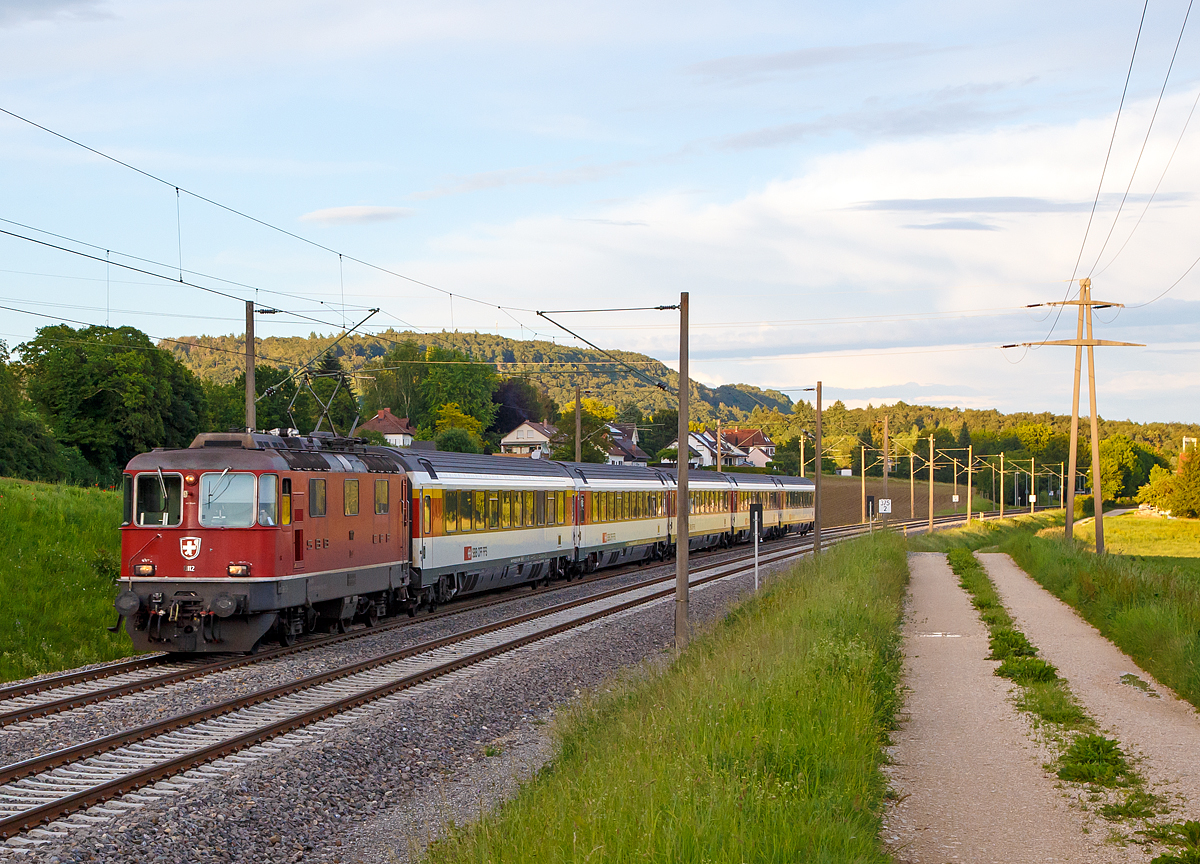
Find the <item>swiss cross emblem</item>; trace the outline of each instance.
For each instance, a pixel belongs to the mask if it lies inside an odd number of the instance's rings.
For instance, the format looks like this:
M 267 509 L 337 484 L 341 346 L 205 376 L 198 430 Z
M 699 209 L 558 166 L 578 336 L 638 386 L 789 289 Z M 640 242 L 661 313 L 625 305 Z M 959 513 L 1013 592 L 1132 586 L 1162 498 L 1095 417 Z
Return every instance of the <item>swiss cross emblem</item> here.
M 201 546 L 201 538 L 197 537 L 182 537 L 180 540 L 180 548 L 182 556 L 188 560 L 193 560 L 197 558 L 200 552 Z

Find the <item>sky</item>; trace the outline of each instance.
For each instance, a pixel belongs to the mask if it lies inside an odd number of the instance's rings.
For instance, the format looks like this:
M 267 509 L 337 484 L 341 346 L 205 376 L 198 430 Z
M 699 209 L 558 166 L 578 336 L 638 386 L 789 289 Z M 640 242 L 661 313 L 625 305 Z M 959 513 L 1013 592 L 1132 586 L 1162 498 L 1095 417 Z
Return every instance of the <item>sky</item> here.
M 1091 275 L 1095 298 L 1127 305 L 1095 311 L 1096 337 L 1147 345 L 1096 350 L 1100 416 L 1143 421 L 1200 421 L 1200 264 L 1200 121 L 1200 11 L 1187 23 L 1168 79 L 1188 0 L 1154 0 L 1138 2 L 639 3 L 427 2 L 0 0 L 0 107 L 133 166 L 125 167 L 4 113 L 0 120 L 0 322 L 10 349 L 56 321 L 136 326 L 155 337 L 243 332 L 245 298 L 282 312 L 258 317 L 257 335 L 333 334 L 379 308 L 362 329 L 474 330 L 574 342 L 536 311 L 671 305 L 690 292 L 690 374 L 706 384 L 746 382 L 812 398 L 801 390 L 822 379 L 827 400 L 854 406 L 896 402 L 1069 413 L 1073 349 L 998 346 L 1074 337 L 1075 311 L 1027 305 L 1069 298 L 1073 279 Z M 680 348 L 675 311 L 552 315 L 599 346 L 647 352 L 675 368 Z

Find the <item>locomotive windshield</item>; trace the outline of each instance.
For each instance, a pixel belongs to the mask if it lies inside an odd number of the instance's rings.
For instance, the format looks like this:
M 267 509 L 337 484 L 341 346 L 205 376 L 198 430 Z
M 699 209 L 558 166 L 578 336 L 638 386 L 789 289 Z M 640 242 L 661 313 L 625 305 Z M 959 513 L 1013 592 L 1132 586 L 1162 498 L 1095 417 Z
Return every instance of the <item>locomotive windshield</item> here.
M 136 524 L 140 526 L 175 526 L 181 523 L 182 476 L 175 474 L 165 474 L 160 471 L 140 473 L 136 479 Z
M 208 527 L 251 527 L 255 521 L 255 477 L 252 473 L 207 473 L 201 476 L 199 519 L 200 525 Z

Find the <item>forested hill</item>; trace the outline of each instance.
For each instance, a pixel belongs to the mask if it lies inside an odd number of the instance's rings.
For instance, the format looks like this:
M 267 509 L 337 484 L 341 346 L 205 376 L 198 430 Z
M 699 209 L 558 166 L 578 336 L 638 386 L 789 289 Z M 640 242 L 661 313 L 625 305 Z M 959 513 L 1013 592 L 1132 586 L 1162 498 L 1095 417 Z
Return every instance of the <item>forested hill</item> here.
M 676 407 L 675 397 L 647 383 L 600 352 L 535 340 L 524 341 L 478 332 L 445 332 L 426 334 L 404 331 L 387 331 L 377 335 L 351 335 L 333 349 L 347 371 L 358 371 L 399 344 L 410 340 L 423 348 L 433 345 L 460 350 L 473 359 L 495 364 L 502 375 L 522 375 L 537 383 L 559 406 L 573 399 L 576 385 L 592 392 L 592 397 L 616 406 L 634 403 L 645 413 Z M 201 378 L 224 384 L 232 382 L 243 369 L 244 338 L 235 336 L 184 336 L 173 342 L 159 343 Z M 710 388 L 693 383 L 693 396 L 728 419 L 736 419 L 758 407 L 790 412 L 793 402 L 783 393 L 742 384 Z M 303 364 L 318 354 L 337 337 L 312 334 L 308 337 L 270 337 L 256 341 L 260 364 L 287 367 Z M 612 351 L 613 356 L 674 388 L 679 380 L 676 373 L 654 358 L 636 352 Z

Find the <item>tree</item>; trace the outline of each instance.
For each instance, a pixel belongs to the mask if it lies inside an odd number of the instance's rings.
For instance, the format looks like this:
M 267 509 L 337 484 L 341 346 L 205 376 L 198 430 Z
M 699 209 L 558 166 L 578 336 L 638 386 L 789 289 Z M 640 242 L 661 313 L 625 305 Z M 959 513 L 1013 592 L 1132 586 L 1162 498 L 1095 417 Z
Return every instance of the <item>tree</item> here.
M 1112 500 L 1118 497 L 1134 495 L 1147 481 L 1152 467 L 1156 464 L 1166 466 L 1166 460 L 1124 435 L 1114 435 L 1100 442 L 1100 471 L 1101 487 L 1106 500 Z M 1089 483 L 1091 477 L 1089 468 Z
M 971 434 L 965 419 L 960 428 L 957 439 L 957 446 L 961 448 L 965 448 L 971 445 Z
M 0 340 L 0 476 L 55 482 L 61 481 L 79 484 L 91 484 L 99 478 L 96 472 L 83 458 L 77 449 L 64 447 L 52 436 L 30 402 L 22 394 L 18 375 L 19 369 L 10 362 L 6 343 Z
M 639 445 L 646 453 L 656 453 L 676 439 L 678 432 L 678 411 L 674 409 L 660 409 L 653 414 L 644 428 L 639 428 Z
M 425 351 L 414 341 L 408 340 L 393 348 L 381 358 L 366 365 L 362 371 L 369 377 L 364 386 L 364 413 L 373 415 L 386 406 L 397 416 L 408 417 L 412 426 L 418 426 L 424 420 L 424 408 L 421 387 L 429 367 L 425 362 Z
M 1024 423 L 1017 426 L 1016 434 L 1021 446 L 1034 457 L 1040 457 L 1049 444 L 1052 436 L 1052 430 L 1050 426 L 1040 423 Z
M 635 401 L 627 401 L 617 410 L 616 421 L 623 424 L 631 424 L 635 426 L 643 424 L 645 419 L 643 414 Z
M 256 426 L 260 429 L 290 428 L 293 424 L 287 409 L 299 383 L 293 380 L 285 384 L 290 372 L 271 366 L 255 366 L 255 392 L 260 397 L 256 403 Z M 245 375 L 243 371 L 231 384 L 221 384 L 207 380 L 203 382 L 207 410 L 205 424 L 206 430 L 219 432 L 245 428 Z M 315 404 L 307 391 L 302 391 L 294 404 L 292 412 L 298 429 L 307 432 L 313 428 Z M 274 389 L 270 395 L 265 395 L 268 389 Z
M 1194 450 L 1180 455 L 1174 491 L 1169 499 L 1171 514 L 1176 517 L 1191 518 L 1200 517 L 1200 457 Z
M 198 379 L 168 353 L 155 347 L 146 335 L 132 327 L 114 328 L 95 326 L 76 330 L 64 324 L 40 328 L 36 337 L 20 347 L 26 370 L 28 397 L 47 420 L 56 439 L 68 446 L 78 447 L 89 463 L 105 476 L 117 474 L 134 455 L 156 447 L 186 447 L 201 429 L 205 395 Z
M 525 421 L 543 422 L 552 421 L 556 411 L 553 400 L 528 379 L 519 377 L 509 377 L 501 380 L 492 396 L 497 409 L 490 431 L 494 431 L 498 437 L 503 437 Z
M 581 407 L 581 425 L 582 437 L 581 457 L 583 462 L 600 463 L 607 462 L 606 447 L 608 440 L 606 421 L 589 410 L 585 402 L 596 400 L 586 400 Z M 551 441 L 551 458 L 564 461 L 575 461 L 575 422 L 563 422 L 558 432 Z
M 457 427 L 448 427 L 436 434 L 434 439 L 437 449 L 444 452 L 483 453 L 482 448 L 476 436 L 465 429 Z
M 425 413 L 417 418 L 421 425 L 433 426 L 429 412 L 448 403 L 455 403 L 465 412 L 480 422 L 484 429 L 492 425 L 498 407 L 491 399 L 497 383 L 497 377 L 491 365 L 471 361 L 468 356 L 459 351 L 431 346 L 426 351 L 427 370 L 419 388 Z
M 346 436 L 360 415 L 360 405 L 351 388 L 350 378 L 346 374 L 338 357 L 332 350 L 327 350 L 318 360 L 314 374 L 310 379 L 309 385 L 316 399 L 329 406 L 327 420 L 322 415 L 322 408 L 312 402 L 313 430 L 319 425 L 325 431 L 334 431 L 325 429 L 331 422 L 338 433 Z M 312 394 L 303 394 L 311 398 Z M 302 428 L 301 432 L 309 431 Z
M 1144 503 L 1161 510 L 1170 510 L 1176 487 L 1176 476 L 1170 470 L 1159 465 L 1155 465 L 1151 469 L 1148 482 L 1138 490 L 1136 498 L 1137 503 Z

